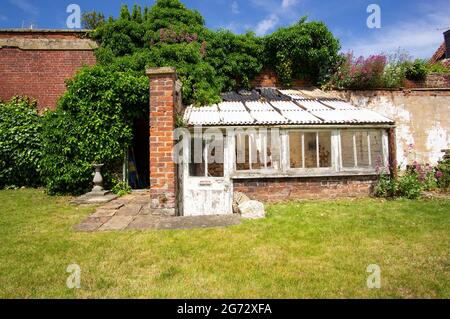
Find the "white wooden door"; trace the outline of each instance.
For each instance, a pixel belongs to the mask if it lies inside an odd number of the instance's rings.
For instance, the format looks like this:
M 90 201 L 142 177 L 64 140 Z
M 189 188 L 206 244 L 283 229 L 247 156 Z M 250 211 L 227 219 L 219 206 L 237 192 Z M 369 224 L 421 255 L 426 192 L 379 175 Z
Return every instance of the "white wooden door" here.
M 225 178 L 201 177 L 188 177 L 187 184 L 184 188 L 184 215 L 187 216 L 212 215 L 232 214 L 231 199 L 231 188 L 230 181 L 225 180 Z
M 191 167 L 193 148 L 185 146 L 189 154 L 184 156 L 183 175 L 183 216 L 217 215 L 232 214 L 232 184 L 229 173 L 229 167 L 230 163 L 229 156 L 225 155 L 222 163 L 209 163 L 208 146 L 203 143 L 202 150 L 202 162 Z M 223 155 L 230 151 L 230 146 L 225 143 L 224 146 Z M 227 137 L 226 141 L 230 140 Z

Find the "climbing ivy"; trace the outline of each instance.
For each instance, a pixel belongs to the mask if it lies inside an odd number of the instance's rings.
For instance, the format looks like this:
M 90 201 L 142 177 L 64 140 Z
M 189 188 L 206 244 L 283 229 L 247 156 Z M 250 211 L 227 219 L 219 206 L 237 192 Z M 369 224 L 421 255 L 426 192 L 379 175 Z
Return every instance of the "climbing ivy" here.
M 250 82 L 262 69 L 264 65 L 274 69 L 284 85 L 289 86 L 294 78 L 307 78 L 314 83 L 322 82 L 337 63 L 338 59 L 339 42 L 322 22 L 308 22 L 303 18 L 292 26 L 280 29 L 265 37 L 258 37 L 252 32 L 238 35 L 226 30 L 213 31 L 205 27 L 204 20 L 198 11 L 187 9 L 179 0 L 157 0 L 153 7 L 144 7 L 143 13 L 139 6 L 135 5 L 131 13 L 127 6 L 122 6 L 118 19 L 109 18 L 105 23 L 100 23 L 92 34 L 93 38 L 99 42 L 100 46 L 96 53 L 97 59 L 102 66 L 120 71 L 132 70 L 142 72 L 148 67 L 157 66 L 173 66 L 177 68 L 179 76 L 183 83 L 183 99 L 186 104 L 207 104 L 219 101 L 221 92 L 239 88 L 250 88 Z

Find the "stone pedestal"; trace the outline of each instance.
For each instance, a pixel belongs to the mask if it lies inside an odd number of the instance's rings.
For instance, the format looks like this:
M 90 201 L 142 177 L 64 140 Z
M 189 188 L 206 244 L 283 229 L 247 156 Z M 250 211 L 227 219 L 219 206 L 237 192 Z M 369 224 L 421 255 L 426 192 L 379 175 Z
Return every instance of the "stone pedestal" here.
M 85 194 L 75 199 L 71 203 L 80 205 L 81 204 L 99 204 L 106 203 L 113 200 L 117 198 L 118 196 L 114 194 L 109 191 L 104 190 L 103 185 L 103 179 L 101 173 L 101 169 L 105 164 L 94 164 L 93 166 L 95 171 L 93 181 L 94 186 L 91 192 Z

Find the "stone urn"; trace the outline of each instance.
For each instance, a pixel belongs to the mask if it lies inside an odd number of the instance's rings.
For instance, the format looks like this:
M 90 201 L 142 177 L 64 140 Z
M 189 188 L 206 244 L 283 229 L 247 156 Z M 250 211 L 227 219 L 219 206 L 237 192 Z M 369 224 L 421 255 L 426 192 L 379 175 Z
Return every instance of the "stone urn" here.
M 95 171 L 93 181 L 94 186 L 93 187 L 92 192 L 102 192 L 104 191 L 103 184 L 103 179 L 101 173 L 101 168 L 105 165 L 103 164 L 93 164 L 93 167 Z

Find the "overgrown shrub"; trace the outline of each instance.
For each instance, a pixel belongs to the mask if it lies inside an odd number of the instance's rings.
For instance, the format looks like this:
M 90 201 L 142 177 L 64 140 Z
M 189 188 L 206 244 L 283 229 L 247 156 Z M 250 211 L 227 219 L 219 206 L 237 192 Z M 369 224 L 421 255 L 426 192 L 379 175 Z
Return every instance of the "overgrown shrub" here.
M 306 78 L 316 84 L 325 80 L 341 58 L 338 53 L 340 46 L 339 42 L 322 22 L 306 22 L 306 17 L 303 17 L 299 22 L 289 27 L 281 28 L 264 38 L 266 60 L 266 64 L 273 66 L 282 84 L 289 86 L 293 79 Z
M 411 199 L 415 199 L 420 197 L 422 191 L 431 191 L 436 189 L 437 185 L 434 168 L 429 165 L 430 164 L 422 165 L 414 161 L 413 165 L 408 166 L 406 170 L 396 180 L 391 178 L 388 174 L 384 173 L 380 174 L 377 185 L 375 187 L 375 196 L 379 197 L 390 198 L 401 197 Z
M 445 158 L 439 162 L 436 168 L 436 172 L 435 174 L 437 182 L 438 187 L 444 191 L 448 191 L 450 187 L 450 158 Z
M 257 37 L 252 31 L 240 36 L 224 30 L 214 31 L 205 27 L 203 18 L 198 11 L 187 9 L 179 0 L 159 0 L 151 7 L 145 7 L 143 14 L 139 7 L 135 6 L 132 13 L 123 5 L 119 19 L 112 18 L 99 24 L 91 36 L 100 43 L 100 47 L 96 52 L 97 61 L 105 67 L 118 71 L 135 70 L 143 73 L 146 67 L 159 66 L 174 66 L 183 84 L 183 103 L 201 105 L 219 102 L 221 92 L 239 88 L 250 88 L 250 82 L 262 69 L 265 64 L 275 69 L 283 84 L 290 85 L 293 78 L 307 78 L 315 82 L 325 80 L 340 58 L 338 54 L 339 42 L 322 22 L 306 22 L 306 17 L 290 27 L 280 29 L 267 37 Z M 93 13 L 85 17 L 99 16 Z M 86 20 L 87 25 L 93 23 Z
M 334 86 L 341 88 L 363 89 L 383 87 L 383 77 L 387 61 L 386 55 L 372 55 L 367 58 L 362 57 L 355 58 L 352 53 L 349 53 L 344 56 L 344 60 L 331 80 Z
M 424 81 L 428 72 L 427 67 L 427 62 L 423 60 L 419 59 L 414 60 L 416 61 L 410 62 L 405 62 L 403 67 L 405 68 L 405 75 L 406 79 L 414 81 Z
M 54 194 L 65 193 L 80 194 L 87 191 L 91 186 L 93 163 L 101 163 L 105 164 L 102 170 L 106 186 L 111 188 L 115 170 L 122 164 L 124 153 L 132 139 L 132 123 L 135 118 L 146 116 L 148 105 L 148 81 L 147 77 L 128 72 L 107 71 L 101 67 L 97 66 L 92 68 L 85 68 L 72 80 L 67 83 L 68 90 L 61 99 L 56 111 L 46 113 L 44 117 L 42 171 L 46 187 L 49 193 Z
M 42 157 L 41 144 L 41 133 L 42 127 L 36 107 L 36 103 L 27 98 L 15 97 L 9 101 L 4 103 L 0 103 L 0 188 L 8 186 L 37 186 L 41 183 L 40 172 L 40 161 Z

